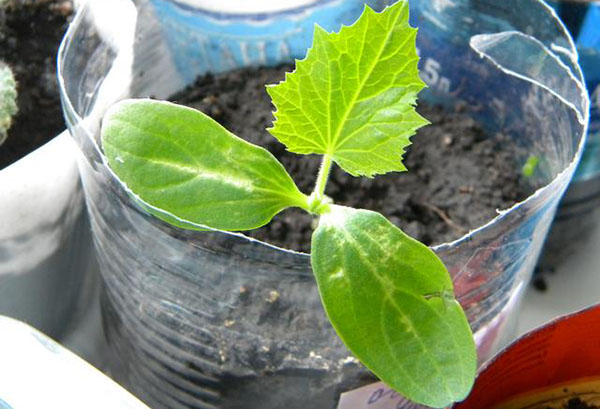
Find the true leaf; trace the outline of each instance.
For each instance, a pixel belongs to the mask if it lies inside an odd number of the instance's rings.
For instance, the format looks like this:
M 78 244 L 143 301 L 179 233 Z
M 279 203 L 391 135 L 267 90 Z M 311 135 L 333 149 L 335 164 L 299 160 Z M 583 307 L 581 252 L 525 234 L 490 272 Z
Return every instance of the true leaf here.
M 425 86 L 419 76 L 415 41 L 417 30 L 408 25 L 409 10 L 408 2 L 400 0 L 379 14 L 367 6 L 362 16 L 354 25 L 342 28 L 339 33 L 326 33 L 321 27 L 315 26 L 314 42 L 305 59 L 297 62 L 295 72 L 287 75 L 285 81 L 267 88 L 276 108 L 274 127 L 268 130 L 293 152 L 304 154 L 329 154 L 348 174 L 369 176 L 406 169 L 402 163 L 402 155 L 416 129 L 429 123 L 415 111 L 417 93 Z
M 181 220 L 186 227 L 192 227 L 186 222 L 218 229 L 236 231 L 257 228 L 269 222 L 273 216 L 286 207 L 295 206 L 306 207 L 306 198 L 298 189 L 284 168 L 268 151 L 238 138 L 207 116 L 196 110 L 166 102 L 149 100 L 126 100 L 112 107 L 103 119 L 102 136 L 103 148 L 110 166 L 123 182 L 145 202 L 151 206 L 155 215 L 168 221 Z
M 443 407 L 466 396 L 473 384 L 476 367 L 476 351 L 471 331 L 463 311 L 453 296 L 452 284 L 449 274 L 441 261 L 429 248 L 408 236 L 378 213 L 332 205 L 329 213 L 322 215 L 318 227 L 313 236 L 311 261 L 326 312 L 338 334 L 352 352 L 385 383 L 409 399 L 418 403 L 434 407 Z

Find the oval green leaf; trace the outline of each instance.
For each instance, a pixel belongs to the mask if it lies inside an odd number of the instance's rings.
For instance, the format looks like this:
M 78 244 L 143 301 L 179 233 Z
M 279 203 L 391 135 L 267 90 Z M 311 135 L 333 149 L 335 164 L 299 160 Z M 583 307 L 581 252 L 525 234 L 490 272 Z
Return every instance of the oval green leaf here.
M 312 240 L 312 266 L 326 312 L 340 337 L 357 358 L 384 382 L 410 400 L 430 407 L 443 407 L 465 398 L 472 387 L 476 369 L 476 351 L 473 336 L 462 308 L 454 298 L 451 279 L 441 260 L 426 246 L 408 236 L 378 213 L 332 205 L 329 213 L 322 215 Z
M 273 216 L 285 208 L 293 206 L 306 207 L 306 196 L 300 192 L 282 165 L 267 150 L 249 143 L 235 136 L 205 114 L 193 109 L 162 101 L 146 100 L 125 100 L 113 106 L 104 117 L 101 134 L 103 149 L 110 166 L 120 179 L 146 204 L 146 208 L 157 217 L 180 226 L 190 228 L 206 226 L 211 228 L 232 231 L 247 230 L 257 228 L 269 222 Z

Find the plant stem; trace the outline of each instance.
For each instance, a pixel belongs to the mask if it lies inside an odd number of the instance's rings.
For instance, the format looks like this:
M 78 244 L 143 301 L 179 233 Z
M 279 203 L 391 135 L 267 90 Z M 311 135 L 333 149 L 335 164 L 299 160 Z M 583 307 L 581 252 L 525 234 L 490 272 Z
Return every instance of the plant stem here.
M 323 200 L 325 190 L 329 176 L 331 168 L 332 162 L 331 156 L 328 154 L 324 154 L 323 158 L 317 178 L 314 194 L 319 201 Z
M 314 190 L 311 195 L 307 197 L 306 207 L 304 207 L 309 213 L 321 215 L 329 211 L 330 207 L 331 199 L 327 198 L 324 194 L 326 186 L 329 176 L 332 164 L 332 160 L 331 155 L 327 154 L 323 156 L 323 158 L 317 178 Z

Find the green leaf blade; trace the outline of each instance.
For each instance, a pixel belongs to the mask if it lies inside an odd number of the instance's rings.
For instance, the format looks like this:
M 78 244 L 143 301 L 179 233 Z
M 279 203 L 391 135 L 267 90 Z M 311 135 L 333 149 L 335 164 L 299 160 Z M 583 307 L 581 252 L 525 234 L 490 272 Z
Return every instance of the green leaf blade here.
M 409 237 L 378 213 L 331 205 L 331 212 L 322 216 L 319 226 L 313 236 L 311 261 L 326 311 L 337 332 L 348 347 L 365 365 L 391 387 L 415 402 L 434 407 L 442 407 L 466 397 L 473 383 L 476 367 L 476 351 L 471 331 L 463 311 L 452 295 L 452 282 L 443 264 L 429 248 Z
M 105 116 L 102 126 L 102 138 L 103 148 L 110 166 L 123 182 L 146 204 L 146 208 L 157 217 L 183 227 L 191 228 L 195 225 L 231 231 L 247 230 L 259 227 L 269 222 L 274 215 L 285 208 L 293 206 L 306 207 L 306 198 L 298 189 L 281 164 L 267 151 L 236 137 L 210 118 L 198 111 L 166 102 L 149 100 L 127 100 L 113 106 Z
M 276 108 L 274 126 L 269 131 L 293 152 L 304 154 L 329 154 L 347 172 L 355 176 L 372 176 L 389 172 L 406 170 L 401 161 L 404 152 L 416 130 L 429 123 L 415 111 L 417 94 L 425 86 L 418 73 L 418 58 L 415 44 L 416 30 L 408 25 L 408 2 L 400 1 L 378 14 L 366 5 L 364 14 L 354 25 L 342 28 L 340 33 L 327 33 L 319 27 L 315 28 L 314 42 L 305 59 L 297 62 L 295 72 L 287 75 L 285 81 L 267 88 Z

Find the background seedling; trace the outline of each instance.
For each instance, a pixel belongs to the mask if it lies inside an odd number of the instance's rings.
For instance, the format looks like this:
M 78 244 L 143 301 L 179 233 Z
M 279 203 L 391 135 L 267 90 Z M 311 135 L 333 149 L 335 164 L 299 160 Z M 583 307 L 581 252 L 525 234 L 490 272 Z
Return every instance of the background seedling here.
M 538 156 L 534 155 L 530 155 L 526 161 L 522 168 L 522 175 L 526 178 L 531 178 L 534 174 L 539 164 L 540 160 Z

